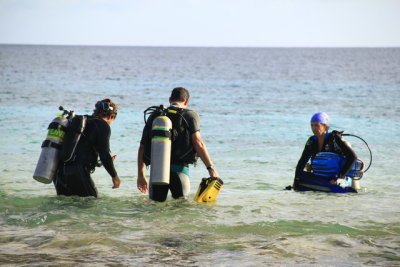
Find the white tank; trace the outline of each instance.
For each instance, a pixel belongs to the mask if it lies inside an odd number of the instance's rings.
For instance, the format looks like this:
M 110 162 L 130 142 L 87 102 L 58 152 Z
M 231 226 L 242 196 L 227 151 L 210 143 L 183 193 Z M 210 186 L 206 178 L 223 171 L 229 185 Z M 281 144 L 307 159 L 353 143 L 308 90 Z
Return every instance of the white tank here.
M 360 180 L 357 180 L 353 179 L 352 184 L 353 189 L 358 190 L 362 189 L 361 188 L 360 184 Z
M 33 177 L 37 181 L 47 184 L 51 183 L 53 179 L 57 169 L 59 160 L 59 152 L 64 139 L 65 133 L 65 128 L 68 124 L 68 120 L 61 115 L 52 120 L 48 128 L 48 133 L 45 140 L 42 144 L 42 148 L 41 152 Z
M 150 183 L 154 184 L 163 185 L 168 185 L 170 178 L 170 170 L 171 148 L 171 139 L 172 123 L 170 119 L 166 116 L 158 116 L 153 120 L 152 127 L 151 154 L 150 179 Z

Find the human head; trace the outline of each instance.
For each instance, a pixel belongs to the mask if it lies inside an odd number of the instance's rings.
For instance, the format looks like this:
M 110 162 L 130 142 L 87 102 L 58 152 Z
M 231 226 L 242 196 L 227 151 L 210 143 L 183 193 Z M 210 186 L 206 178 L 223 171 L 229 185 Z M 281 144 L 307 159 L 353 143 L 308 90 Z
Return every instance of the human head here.
M 93 111 L 93 116 L 97 116 L 101 118 L 108 118 L 113 120 L 115 119 L 117 115 L 117 111 L 118 107 L 113 101 L 107 98 L 99 101 L 95 104 L 95 108 Z
M 328 125 L 328 123 L 330 119 L 328 115 L 326 113 L 322 112 L 318 112 L 313 115 L 311 119 L 311 123 L 314 122 L 318 122 L 323 124 Z
M 169 100 L 170 103 L 174 103 L 175 102 L 184 104 L 186 106 L 188 102 L 190 95 L 188 90 L 182 87 L 177 87 L 172 90 Z
M 329 125 L 328 124 L 330 119 L 328 115 L 326 113 L 322 112 L 317 112 L 319 113 L 316 113 L 312 116 L 310 121 L 312 130 L 315 135 L 322 135 L 326 133 L 329 129 Z

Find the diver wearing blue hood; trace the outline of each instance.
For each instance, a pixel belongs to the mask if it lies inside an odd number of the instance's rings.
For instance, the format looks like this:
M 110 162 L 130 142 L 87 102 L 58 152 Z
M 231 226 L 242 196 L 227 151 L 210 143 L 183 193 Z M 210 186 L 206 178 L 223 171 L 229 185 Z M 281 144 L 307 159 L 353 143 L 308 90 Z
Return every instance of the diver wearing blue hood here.
M 293 186 L 294 190 L 298 189 L 298 177 L 300 177 L 309 159 L 315 157 L 318 152 L 331 152 L 339 155 L 345 158 L 345 162 L 340 171 L 338 177 L 331 179 L 331 184 L 336 184 L 339 178 L 344 178 L 347 173 L 351 170 L 356 160 L 356 155 L 352 149 L 342 138 L 340 132 L 336 131 L 329 132 L 329 117 L 325 112 L 320 112 L 313 115 L 311 119 L 311 128 L 314 135 L 310 137 L 306 143 L 305 147 L 296 167 L 296 174 Z

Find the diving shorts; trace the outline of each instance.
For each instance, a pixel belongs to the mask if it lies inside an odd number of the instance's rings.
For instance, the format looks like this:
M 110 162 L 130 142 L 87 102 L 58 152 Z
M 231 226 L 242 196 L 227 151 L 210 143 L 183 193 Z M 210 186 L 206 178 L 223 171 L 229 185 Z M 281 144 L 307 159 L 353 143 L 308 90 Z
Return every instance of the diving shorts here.
M 170 176 L 170 181 L 169 185 L 157 185 L 149 184 L 149 198 L 154 201 L 163 202 L 166 200 L 169 189 L 171 192 L 171 194 L 174 199 L 182 198 L 184 199 L 188 199 L 190 190 L 189 168 L 187 166 L 177 165 L 171 165 Z

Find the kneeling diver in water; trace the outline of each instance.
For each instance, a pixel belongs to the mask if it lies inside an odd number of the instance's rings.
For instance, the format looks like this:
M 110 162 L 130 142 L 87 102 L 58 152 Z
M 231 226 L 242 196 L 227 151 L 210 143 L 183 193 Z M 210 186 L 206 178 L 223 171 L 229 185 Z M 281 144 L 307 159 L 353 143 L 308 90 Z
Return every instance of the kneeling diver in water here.
M 325 112 L 320 112 L 313 115 L 311 119 L 311 128 L 314 135 L 310 137 L 306 143 L 305 147 L 296 167 L 296 171 L 293 186 L 293 190 L 303 190 L 302 185 L 298 182 L 304 173 L 304 169 L 310 158 L 312 159 L 320 152 L 331 152 L 339 155 L 345 158 L 345 162 L 339 173 L 339 177 L 335 177 L 331 178 L 330 183 L 335 186 L 341 179 L 345 178 L 346 174 L 351 170 L 356 160 L 356 154 L 352 149 L 342 138 L 340 132 L 336 131 L 329 132 L 329 117 Z

